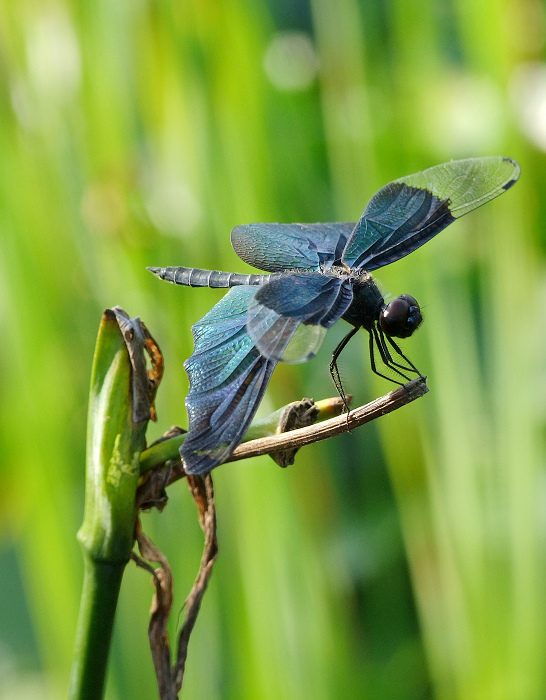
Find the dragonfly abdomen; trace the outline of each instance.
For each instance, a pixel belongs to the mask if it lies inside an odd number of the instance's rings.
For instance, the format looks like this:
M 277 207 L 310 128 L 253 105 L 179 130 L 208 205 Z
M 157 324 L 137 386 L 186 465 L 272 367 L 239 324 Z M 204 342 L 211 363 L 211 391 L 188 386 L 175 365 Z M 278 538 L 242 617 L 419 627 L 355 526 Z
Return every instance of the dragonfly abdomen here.
M 185 267 L 180 266 L 163 268 L 149 267 L 147 269 L 160 278 L 169 282 L 180 285 L 196 287 L 227 288 L 242 285 L 261 285 L 271 277 L 271 275 L 264 275 L 244 274 Z

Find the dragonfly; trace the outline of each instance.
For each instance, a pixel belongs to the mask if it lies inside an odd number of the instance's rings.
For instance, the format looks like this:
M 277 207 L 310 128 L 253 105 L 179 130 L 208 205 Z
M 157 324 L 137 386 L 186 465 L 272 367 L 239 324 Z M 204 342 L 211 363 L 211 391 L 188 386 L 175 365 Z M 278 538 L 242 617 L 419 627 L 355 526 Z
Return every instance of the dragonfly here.
M 231 243 L 239 258 L 266 274 L 245 274 L 187 267 L 148 267 L 151 272 L 167 282 L 192 287 L 231 288 L 227 293 L 193 328 L 194 352 L 184 364 L 191 385 L 186 401 L 190 427 L 180 451 L 187 474 L 206 473 L 227 460 L 244 435 L 257 410 L 277 362 L 304 363 L 317 354 L 328 328 L 341 318 L 353 326 L 333 352 L 330 370 L 340 396 L 345 397 L 337 367 L 338 356 L 359 328 L 369 333 L 369 350 L 372 372 L 401 384 L 415 374 L 422 376 L 394 339 L 409 338 L 423 320 L 418 302 L 407 293 L 386 302 L 370 273 L 413 252 L 455 220 L 499 196 L 518 181 L 520 166 L 508 157 L 492 156 L 451 161 L 390 182 L 373 195 L 358 222 L 311 223 L 259 223 L 237 226 L 231 230 Z

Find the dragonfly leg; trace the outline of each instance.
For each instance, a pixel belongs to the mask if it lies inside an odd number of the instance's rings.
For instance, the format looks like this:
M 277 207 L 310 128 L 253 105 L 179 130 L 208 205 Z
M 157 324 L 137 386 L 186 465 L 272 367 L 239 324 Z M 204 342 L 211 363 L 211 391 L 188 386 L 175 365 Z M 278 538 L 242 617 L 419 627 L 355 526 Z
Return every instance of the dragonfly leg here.
M 401 369 L 408 371 L 410 371 L 409 368 L 404 367 L 395 362 L 394 361 L 385 341 L 384 337 L 375 327 L 371 330 L 374 334 L 375 341 L 381 356 L 382 361 L 387 367 L 407 381 L 411 380 Z
M 359 327 L 355 327 L 345 336 L 335 349 L 333 353 L 329 368 L 332 379 L 340 397 L 344 403 L 348 414 L 350 411 L 349 403 L 343 388 L 337 364 L 337 359 L 349 341 L 356 333 L 359 329 Z
M 413 371 L 413 366 L 407 366 L 402 364 L 395 361 L 387 345 L 387 341 L 391 342 L 391 338 L 386 334 L 384 332 L 378 324 L 377 330 L 383 351 L 382 356 L 384 358 L 388 358 L 386 364 L 393 369 L 397 366 L 400 370 L 409 371 Z M 398 350 L 398 354 L 401 355 L 400 348 L 396 345 L 394 350 Z M 402 354 L 402 357 L 406 358 Z
M 405 372 L 412 372 L 417 371 L 418 375 L 419 373 L 417 370 L 391 338 L 378 327 L 377 330 L 381 344 L 381 348 L 382 352 L 381 355 L 383 362 L 395 372 L 409 381 L 410 377 L 409 378 Z M 387 340 L 401 357 L 409 363 L 410 367 L 406 366 L 394 361 L 392 354 L 387 345 Z M 405 370 L 402 372 L 398 371 L 400 370 Z
M 391 337 L 387 336 L 386 338 L 389 343 L 398 354 L 399 356 L 403 358 L 406 363 L 410 366 L 411 370 L 418 374 L 420 378 L 424 376 L 421 373 L 416 367 L 402 351 L 400 347 L 395 342 Z
M 383 355 L 383 349 L 377 336 L 375 329 L 367 331 L 369 332 L 369 349 L 371 368 L 376 375 L 381 377 L 400 386 L 404 384 L 378 371 L 375 361 L 374 343 L 377 346 L 384 364 L 393 369 Z

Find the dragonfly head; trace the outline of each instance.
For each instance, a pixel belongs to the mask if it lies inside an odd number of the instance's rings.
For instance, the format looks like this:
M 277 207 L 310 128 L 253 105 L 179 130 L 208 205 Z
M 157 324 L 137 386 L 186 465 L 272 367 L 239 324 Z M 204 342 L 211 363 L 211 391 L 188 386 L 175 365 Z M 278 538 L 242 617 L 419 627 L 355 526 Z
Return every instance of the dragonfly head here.
M 379 321 L 381 329 L 387 336 L 401 338 L 405 338 L 411 336 L 421 323 L 422 319 L 419 305 L 415 298 L 408 294 L 404 294 L 394 299 L 387 305 L 382 310 Z

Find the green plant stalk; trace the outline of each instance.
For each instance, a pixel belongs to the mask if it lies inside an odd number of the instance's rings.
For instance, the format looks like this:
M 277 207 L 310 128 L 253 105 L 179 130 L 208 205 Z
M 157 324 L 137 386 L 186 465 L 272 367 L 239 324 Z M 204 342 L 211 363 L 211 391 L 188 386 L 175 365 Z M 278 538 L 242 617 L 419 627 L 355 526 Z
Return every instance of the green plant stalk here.
M 91 383 L 88 420 L 85 509 L 83 525 L 77 535 L 84 551 L 85 570 L 69 696 L 71 700 L 95 700 L 103 697 L 105 676 L 117 601 L 124 569 L 129 559 L 133 542 L 135 515 L 135 497 L 139 474 L 139 459 L 144 443 L 147 420 L 135 426 L 132 420 L 132 367 L 123 337 L 113 313 L 106 310 L 101 322 L 95 351 Z
M 84 577 L 74 658 L 69 695 L 69 699 L 88 700 L 95 700 L 103 697 L 111 638 L 116 609 L 122 578 L 126 562 L 103 562 L 95 560 L 85 551 L 84 560 Z

